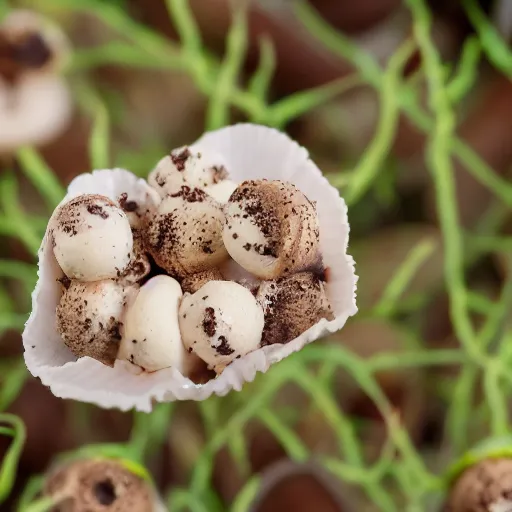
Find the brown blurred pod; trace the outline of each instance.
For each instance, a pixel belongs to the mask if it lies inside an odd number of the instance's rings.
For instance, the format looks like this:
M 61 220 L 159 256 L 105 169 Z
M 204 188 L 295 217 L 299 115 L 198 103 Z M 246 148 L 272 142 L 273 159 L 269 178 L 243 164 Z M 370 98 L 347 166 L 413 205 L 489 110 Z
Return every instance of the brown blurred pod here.
M 354 512 L 359 509 L 350 491 L 340 484 L 339 480 L 335 480 L 319 466 L 312 463 L 297 463 L 288 459 L 284 459 L 271 466 L 262 473 L 262 480 L 260 489 L 253 503 L 249 508 L 249 512 L 282 512 L 286 511 L 301 512 Z
M 512 458 L 487 458 L 480 461 L 466 469 L 456 480 L 453 485 L 442 512 L 510 512 L 512 508 Z
M 53 497 L 57 502 L 53 512 L 158 512 L 162 510 L 162 506 L 150 482 L 129 470 L 124 464 L 118 461 L 107 459 L 91 459 L 89 460 L 78 460 L 60 467 L 48 475 L 44 487 L 44 495 Z

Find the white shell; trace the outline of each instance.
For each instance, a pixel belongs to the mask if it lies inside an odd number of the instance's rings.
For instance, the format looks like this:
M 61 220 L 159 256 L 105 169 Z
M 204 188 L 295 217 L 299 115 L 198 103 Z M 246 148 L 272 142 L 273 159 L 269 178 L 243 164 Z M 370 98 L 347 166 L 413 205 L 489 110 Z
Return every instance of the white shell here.
M 345 202 L 310 159 L 307 151 L 284 134 L 266 127 L 248 124 L 240 124 L 205 134 L 198 142 L 202 147 L 222 153 L 233 181 L 240 182 L 246 179 L 268 178 L 293 182 L 311 201 L 316 201 L 320 224 L 320 241 L 324 262 L 329 269 L 329 280 L 326 287 L 335 317 L 332 321 L 322 320 L 287 345 L 271 345 L 255 351 L 229 365 L 218 377 L 202 385 L 197 385 L 171 368 L 148 374 L 135 375 L 126 363 L 118 360 L 113 370 L 89 358 L 75 359 L 61 341 L 54 327 L 55 308 L 60 296 L 59 284 L 55 280 L 60 274 L 46 234 L 39 255 L 39 280 L 33 295 L 32 312 L 23 335 L 26 364 L 31 373 L 41 379 L 57 396 L 94 403 L 102 407 L 151 411 L 153 402 L 191 399 L 204 400 L 213 394 L 224 395 L 233 389 L 240 390 L 244 382 L 253 380 L 258 372 L 266 372 L 270 366 L 315 340 L 341 329 L 348 318 L 357 312 L 355 297 L 357 278 L 354 271 L 354 261 L 347 253 L 349 227 Z M 70 197 L 83 193 L 101 193 L 115 200 L 121 193 L 147 187 L 146 183 L 125 171 L 98 171 L 78 177 L 71 184 L 69 190 Z
M 179 312 L 179 321 L 184 345 L 212 368 L 219 373 L 232 361 L 258 348 L 260 343 L 264 324 L 263 310 L 252 293 L 245 287 L 237 283 L 229 281 L 210 281 L 193 294 L 185 294 Z
M 178 320 L 178 308 L 183 294 L 178 281 L 166 275 L 159 275 L 151 279 L 141 287 L 137 295 L 129 304 L 125 312 L 124 325 L 124 333 L 118 355 L 118 359 L 123 359 L 150 372 L 170 367 L 174 367 L 183 373 L 186 356 L 185 350 L 182 343 Z

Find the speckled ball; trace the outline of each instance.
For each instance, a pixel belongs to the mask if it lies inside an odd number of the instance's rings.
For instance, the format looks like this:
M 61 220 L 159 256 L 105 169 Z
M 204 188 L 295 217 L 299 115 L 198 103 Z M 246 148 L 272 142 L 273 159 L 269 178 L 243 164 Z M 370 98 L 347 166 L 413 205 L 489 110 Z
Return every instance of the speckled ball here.
M 62 270 L 69 278 L 84 281 L 96 281 L 104 279 L 119 277 L 130 262 L 133 245 L 133 237 L 129 222 L 124 212 L 112 201 L 107 197 L 95 194 L 83 194 L 61 205 L 51 222 L 50 231 L 54 254 Z
M 235 359 L 243 356 L 259 348 L 264 321 L 262 309 L 250 291 L 241 285 L 230 281 L 210 281 L 193 294 L 186 294 L 183 298 L 179 311 L 179 322 L 183 343 L 187 349 L 207 363 L 209 367 L 219 373 Z
M 185 146 L 176 149 L 160 160 L 148 178 L 149 185 L 155 189 L 162 198 L 179 192 L 182 186 L 205 189 L 221 182 L 228 177 L 228 173 L 223 158 L 219 155 L 195 146 Z M 221 196 L 226 195 L 217 189 L 214 193 Z
M 56 309 L 56 327 L 66 345 L 76 357 L 91 357 L 109 366 L 113 366 L 118 352 L 121 339 L 123 322 L 126 303 L 131 293 L 137 290 L 136 286 L 124 286 L 114 281 L 108 280 L 86 283 L 63 279 L 65 290 Z
M 315 263 L 318 258 L 319 248 L 319 224 L 315 205 L 298 189 L 291 183 L 279 181 L 254 180 L 242 182 L 231 195 L 224 208 L 226 221 L 223 232 L 223 239 L 227 250 L 232 258 L 247 271 L 261 279 L 275 279 L 307 268 Z
M 180 279 L 216 267 L 229 256 L 222 241 L 222 231 L 224 220 L 224 215 L 220 204 L 199 189 L 194 189 L 184 186 L 180 192 L 164 198 L 160 204 L 154 217 L 150 218 L 144 232 L 146 248 L 157 264 L 172 276 Z
M 309 272 L 303 272 L 274 281 L 266 281 L 260 284 L 256 298 L 263 308 L 265 316 L 265 323 L 262 336 L 262 346 L 278 343 L 284 344 L 294 339 L 304 332 L 323 318 L 330 320 L 334 317 L 326 294 L 325 285 L 317 276 Z

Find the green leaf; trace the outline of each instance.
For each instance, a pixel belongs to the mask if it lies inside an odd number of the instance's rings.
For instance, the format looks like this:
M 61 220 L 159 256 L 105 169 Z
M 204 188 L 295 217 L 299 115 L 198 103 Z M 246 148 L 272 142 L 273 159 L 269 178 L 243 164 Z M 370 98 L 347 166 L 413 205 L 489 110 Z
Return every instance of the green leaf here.
M 12 402 L 16 399 L 28 377 L 28 373 L 23 360 L 17 360 L 15 364 L 8 367 L 10 368 L 2 368 L 2 374 L 0 378 L 2 385 L 0 388 L 0 411 L 6 410 Z
M 259 100 L 263 102 L 267 99 L 269 89 L 276 64 L 276 59 L 274 46 L 272 41 L 268 36 L 264 35 L 258 40 L 260 56 L 258 66 L 251 78 L 248 84 L 248 91 Z
M 236 87 L 239 76 L 245 57 L 247 46 L 247 34 L 246 11 L 244 7 L 239 7 L 234 10 L 232 23 L 227 36 L 226 48 L 226 52 L 217 76 L 215 86 L 209 99 L 206 124 L 207 130 L 213 130 L 229 124 L 230 96 Z
M 0 469 L 0 504 L 6 501 L 12 489 L 16 478 L 18 462 L 22 452 L 25 441 L 26 435 L 25 427 L 21 419 L 14 415 L 3 413 L 0 416 L 0 423 L 6 423 L 12 426 L 14 433 L 13 438 L 1 462 Z
M 24 147 L 17 152 L 17 157 L 20 162 L 23 171 L 40 193 L 45 200 L 50 210 L 53 210 L 64 197 L 65 191 L 53 172 L 36 150 L 30 147 Z
M 234 500 L 230 510 L 232 512 L 249 512 L 254 501 L 260 489 L 261 485 L 261 478 L 257 476 L 253 476 L 253 477 L 249 479 L 238 493 Z
M 271 105 L 268 116 L 269 120 L 269 124 L 281 128 L 291 121 L 342 94 L 362 84 L 360 77 L 356 75 L 351 75 L 321 86 L 307 90 L 298 92 L 283 99 Z

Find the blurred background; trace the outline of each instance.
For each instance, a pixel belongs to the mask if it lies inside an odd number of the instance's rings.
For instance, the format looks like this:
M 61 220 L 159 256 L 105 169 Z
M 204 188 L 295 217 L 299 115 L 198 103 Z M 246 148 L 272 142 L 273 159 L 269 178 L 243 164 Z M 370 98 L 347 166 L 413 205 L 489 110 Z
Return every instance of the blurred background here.
M 117 448 L 147 466 L 169 510 L 284 512 L 439 510 L 445 498 L 445 470 L 479 440 L 509 434 L 512 349 L 511 311 L 512 99 L 512 1 L 362 0 L 187 0 L 1 0 L 0 13 L 0 414 L 0 469 L 0 510 L 25 510 L 40 490 L 40 476 L 62 455 L 93 444 L 99 450 Z M 72 178 L 93 168 L 124 167 L 144 177 L 169 150 L 195 140 L 205 131 L 244 120 L 278 127 L 302 144 L 349 205 L 350 251 L 357 263 L 359 313 L 335 336 L 317 342 L 282 362 L 237 393 L 199 403 L 159 404 L 151 415 L 106 410 L 56 398 L 25 370 L 20 333 L 30 310 L 30 293 L 37 279 L 37 250 L 49 216 Z M 14 53 L 7 43 L 19 30 L 32 34 Z

